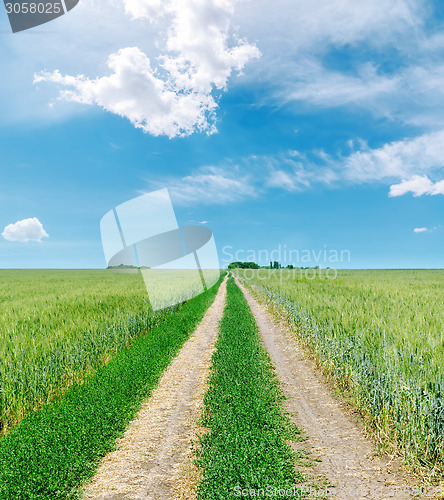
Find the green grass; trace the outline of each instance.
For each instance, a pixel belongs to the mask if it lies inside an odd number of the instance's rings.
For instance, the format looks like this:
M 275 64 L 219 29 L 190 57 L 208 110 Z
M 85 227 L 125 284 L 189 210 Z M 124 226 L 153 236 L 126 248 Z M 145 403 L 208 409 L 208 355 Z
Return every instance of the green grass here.
M 231 277 L 228 283 L 227 303 L 221 323 L 215 352 L 212 359 L 212 372 L 209 389 L 204 398 L 205 408 L 203 423 L 211 432 L 201 438 L 202 448 L 198 450 L 198 463 L 202 470 L 202 477 L 197 490 L 199 499 L 222 499 L 239 498 L 236 488 L 257 490 L 261 488 L 271 487 L 290 489 L 304 478 L 295 472 L 294 465 L 297 456 L 283 440 L 288 439 L 298 439 L 298 431 L 283 413 L 280 407 L 284 397 L 272 368 L 268 355 L 260 343 L 257 325 L 243 295 Z
M 396 446 L 413 467 L 419 467 L 437 477 L 443 473 L 444 442 L 444 270 L 399 270 L 339 271 L 337 279 L 326 279 L 325 271 L 313 279 L 306 277 L 304 272 L 272 271 L 260 270 L 250 276 L 249 282 L 269 304 L 286 317 L 326 370 L 342 389 L 352 395 L 356 405 L 367 417 L 370 424 L 385 443 Z
M 109 363 L 90 375 L 83 384 L 75 384 L 63 395 L 37 413 L 28 415 L 0 441 L 0 500 L 64 499 L 77 498 L 80 486 L 93 475 L 102 457 L 114 448 L 115 439 L 122 435 L 129 421 L 133 419 L 143 399 L 149 395 L 166 367 L 195 328 L 217 293 L 219 283 L 210 290 L 186 303 L 182 308 L 159 325 L 138 338 L 129 348 L 120 350 Z
M 73 383 L 81 380 L 108 360 L 121 348 L 127 346 L 143 332 L 157 324 L 172 311 L 152 314 L 143 280 L 141 274 L 123 274 L 102 270 L 0 270 L 0 429 L 6 430 L 18 422 L 29 412 L 41 408 Z

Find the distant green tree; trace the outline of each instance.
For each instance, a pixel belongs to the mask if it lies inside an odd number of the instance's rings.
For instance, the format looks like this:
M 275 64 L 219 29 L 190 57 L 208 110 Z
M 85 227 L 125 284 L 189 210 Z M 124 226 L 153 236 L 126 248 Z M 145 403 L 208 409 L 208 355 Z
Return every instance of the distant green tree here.
M 236 261 L 238 262 L 233 262 L 228 265 L 228 269 L 259 269 L 260 267 L 259 265 L 254 262 L 244 262 Z
M 118 269 L 116 270 L 123 269 L 138 269 L 138 267 L 133 265 L 130 265 L 120 264 L 116 266 L 108 266 L 107 269 Z

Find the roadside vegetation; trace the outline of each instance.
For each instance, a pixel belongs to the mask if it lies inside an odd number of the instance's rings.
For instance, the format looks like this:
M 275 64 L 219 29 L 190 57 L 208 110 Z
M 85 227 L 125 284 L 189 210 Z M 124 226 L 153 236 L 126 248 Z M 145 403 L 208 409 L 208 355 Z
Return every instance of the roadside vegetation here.
M 267 491 L 298 489 L 296 485 L 304 480 L 303 475 L 295 471 L 294 464 L 298 457 L 285 440 L 300 440 L 299 432 L 280 407 L 284 397 L 267 353 L 260 343 L 258 328 L 246 300 L 231 277 L 227 287 L 227 301 L 212 362 L 212 373 L 209 383 L 209 389 L 204 398 L 205 409 L 202 424 L 210 431 L 201 438 L 202 447 L 197 450 L 198 456 L 197 462 L 202 471 L 202 478 L 197 489 L 199 499 L 222 499 L 239 498 L 245 490 L 259 491 L 259 497 L 263 488 L 265 497 Z
M 239 276 L 247 276 L 246 284 L 264 299 L 275 312 L 286 319 L 340 389 L 350 396 L 384 445 L 398 449 L 412 467 L 420 469 L 432 478 L 442 478 L 444 454 L 444 270 L 339 271 L 337 279 L 329 279 L 326 273 L 309 275 L 299 272 L 258 270 L 247 275 L 245 271 L 238 271 Z
M 165 369 L 200 321 L 214 299 L 221 281 L 209 290 L 186 303 L 178 310 L 149 331 L 138 330 L 138 336 L 128 348 L 120 349 L 109 362 L 87 377 L 84 383 L 73 383 L 67 391 L 38 412 L 31 412 L 5 436 L 0 441 L 0 500 L 65 499 L 79 498 L 79 487 L 93 475 L 104 455 L 113 450 L 116 438 L 122 435 L 128 424 L 135 416 L 143 400 L 148 397 Z M 105 300 L 104 309 L 109 304 Z

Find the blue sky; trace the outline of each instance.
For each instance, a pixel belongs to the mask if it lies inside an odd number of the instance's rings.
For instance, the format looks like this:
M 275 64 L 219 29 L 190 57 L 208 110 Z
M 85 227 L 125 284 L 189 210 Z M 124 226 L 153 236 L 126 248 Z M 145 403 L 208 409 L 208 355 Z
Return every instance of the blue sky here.
M 358 268 L 443 267 L 444 227 L 444 11 L 438 2 L 406 0 L 382 1 L 234 0 L 146 0 L 83 1 L 68 14 L 46 25 L 12 35 L 4 9 L 0 9 L 0 233 L 0 267 L 105 267 L 99 228 L 100 218 L 113 207 L 143 193 L 168 187 L 180 224 L 204 224 L 213 229 L 222 265 L 232 258 L 271 254 L 285 251 L 348 251 L 351 258 L 339 263 L 316 259 L 292 264 Z

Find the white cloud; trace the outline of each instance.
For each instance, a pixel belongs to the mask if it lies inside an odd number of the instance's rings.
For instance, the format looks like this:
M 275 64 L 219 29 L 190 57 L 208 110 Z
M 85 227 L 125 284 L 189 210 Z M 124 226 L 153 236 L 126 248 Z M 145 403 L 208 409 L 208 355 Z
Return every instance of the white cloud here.
M 409 180 L 404 180 L 400 183 L 391 186 L 389 196 L 394 197 L 402 196 L 410 192 L 415 196 L 420 196 L 424 194 L 429 193 L 433 187 L 433 183 L 427 176 L 423 176 L 415 175 Z
M 232 37 L 233 43 L 230 47 L 230 23 L 236 0 L 174 0 L 164 1 L 160 10 L 158 0 L 143 0 L 132 12 L 133 16 L 137 11 L 139 17 L 155 18 L 154 12 L 158 13 L 157 18 L 166 15 L 171 16 L 171 23 L 168 31 L 166 44 L 167 54 L 161 57 L 161 65 L 171 76 L 178 88 L 206 93 L 211 92 L 213 86 L 221 89 L 226 87 L 228 79 L 233 71 L 241 71 L 248 61 L 261 55 L 257 48 L 236 37 Z M 139 13 L 144 6 L 150 10 L 149 14 Z
M 425 195 L 423 194 L 432 195 L 436 195 L 440 194 L 444 195 L 444 181 L 440 181 L 435 183 L 430 180 L 427 176 L 421 176 L 415 175 L 409 180 L 403 180 L 401 183 L 391 186 L 389 196 L 392 197 L 402 196 L 408 193 L 413 193 L 414 197 Z
M 292 151 L 274 157 L 266 156 L 256 158 L 255 172 L 258 168 L 263 171 L 265 187 L 282 189 L 291 192 L 303 191 L 310 188 L 320 183 L 327 185 L 331 185 L 338 179 L 338 175 L 330 166 L 316 164 L 308 160 L 305 156 Z M 267 167 L 265 171 L 260 165 L 261 163 Z
M 165 13 L 165 0 L 124 0 L 124 4 L 126 12 L 130 14 L 133 19 L 138 19 L 145 18 L 154 21 L 161 15 Z
M 273 2 L 265 0 L 94 0 L 80 3 L 70 14 L 57 21 L 62 28 L 51 33 L 51 37 L 37 36 L 31 45 L 24 39 L 14 38 L 14 50 L 7 51 L 0 57 L 3 73 L 13 76 L 0 82 L 1 89 L 7 92 L 8 98 L 1 109 L 8 112 L 8 120 L 29 116 L 54 120 L 84 111 L 84 107 L 61 102 L 51 108 L 46 104 L 55 90 L 50 86 L 40 86 L 38 94 L 30 84 L 29 74 L 58 67 L 61 75 L 86 75 L 93 84 L 98 76 L 108 75 L 105 62 L 110 54 L 117 54 L 120 48 L 137 47 L 149 58 L 155 76 L 167 84 L 191 86 L 196 93 L 210 86 L 225 88 L 231 75 L 258 54 L 257 48 L 236 37 L 237 25 L 248 40 L 257 42 L 263 54 L 261 63 L 249 67 L 248 76 L 253 83 L 264 83 L 267 90 L 274 89 L 280 101 L 296 100 L 322 106 L 356 105 L 387 116 L 425 122 L 435 119 L 443 123 L 444 107 L 435 99 L 444 92 L 441 52 L 444 38 L 427 30 L 427 19 L 433 9 L 424 1 L 413 0 L 374 0 L 370 2 L 363 0 L 277 0 Z M 330 54 L 345 50 L 347 56 L 357 48 L 359 60 L 346 67 L 331 65 Z M 58 83 L 79 95 L 79 90 L 65 82 Z M 383 67 L 377 67 L 382 58 Z
M 437 132 L 429 133 L 414 138 L 397 141 L 386 144 L 380 148 L 370 149 L 365 144 L 361 144 L 361 149 L 351 154 L 343 160 L 345 178 L 357 182 L 364 182 L 395 178 L 404 178 L 435 170 L 441 170 L 444 166 L 444 129 Z
M 338 1 L 286 0 L 255 0 L 255 8 L 246 2 L 239 5 L 237 19 L 250 40 L 256 39 L 263 54 L 261 64 L 255 65 L 249 73 L 250 82 L 266 81 L 274 92 L 266 97 L 267 102 L 292 103 L 299 110 L 301 106 L 329 108 L 342 106 L 360 108 L 377 117 L 383 117 L 397 123 L 413 124 L 430 130 L 444 127 L 444 67 L 442 60 L 444 37 L 428 27 L 428 21 L 434 19 L 434 7 L 418 0 L 398 0 L 391 2 L 389 8 L 385 0 L 342 0 Z
M 2 234 L 3 238 L 12 242 L 41 242 L 43 238 L 49 236 L 44 229 L 40 221 L 35 217 L 33 218 L 25 219 L 6 226 Z
M 127 118 L 137 127 L 155 136 L 164 135 L 171 137 L 190 134 L 196 130 L 210 132 L 214 131 L 213 116 L 216 104 L 211 95 L 192 92 L 180 93 L 173 90 L 161 79 L 157 77 L 147 56 L 137 47 L 122 49 L 108 58 L 108 66 L 112 71 L 111 75 L 91 80 L 82 75 L 75 77 L 61 75 L 59 71 L 51 73 L 43 73 L 35 77 L 35 82 L 50 81 L 72 89 L 61 92 L 61 99 L 88 104 L 95 104 L 102 107 L 106 110 Z
M 427 193 L 433 195 L 438 195 L 439 194 L 444 195 L 444 180 L 440 181 L 439 181 L 434 184 L 430 193 Z
M 425 227 L 415 228 L 413 231 L 416 233 L 435 232 L 434 231 L 440 230 L 442 229 L 442 225 L 438 225 L 430 228 Z
M 392 142 L 380 148 L 371 149 L 364 141 L 349 142 L 348 147 L 360 147 L 358 151 L 353 151 L 347 156 L 332 157 L 321 150 L 307 154 L 292 150 L 274 155 L 253 155 L 236 161 L 226 160 L 219 166 L 205 167 L 195 170 L 191 175 L 180 178 L 172 178 L 164 177 L 150 182 L 150 190 L 171 185 L 176 201 L 186 204 L 221 204 L 240 201 L 261 195 L 273 189 L 278 189 L 292 193 L 300 192 L 324 186 L 334 188 L 367 183 L 401 181 L 391 184 L 389 196 L 396 197 L 411 193 L 415 196 L 444 194 L 444 180 L 433 182 L 428 176 L 432 172 L 435 176 L 444 174 L 444 130 L 415 138 Z
M 348 155 L 333 157 L 322 151 L 314 151 L 310 156 L 292 151 L 274 156 L 257 157 L 249 164 L 263 181 L 266 187 L 280 188 L 289 191 L 300 191 L 322 185 L 333 187 L 356 184 L 380 182 L 391 182 L 398 179 L 402 182 L 391 184 L 389 197 L 401 196 L 410 192 L 415 196 L 444 194 L 444 180 L 433 182 L 427 175 L 444 176 L 444 129 L 436 132 L 421 135 L 421 136 L 388 143 L 381 147 L 372 149 L 365 141 L 349 142 L 348 147 L 352 148 L 352 152 Z M 266 165 L 265 169 L 259 165 Z
M 302 178 L 298 179 L 294 174 L 281 170 L 276 170 L 271 173 L 269 178 L 267 184 L 271 187 L 281 188 L 288 191 L 295 191 L 299 187 L 303 186 L 307 187 L 307 181 Z
M 374 114 L 392 117 L 395 111 L 399 113 L 415 102 L 428 100 L 418 77 L 412 89 L 411 67 L 427 65 L 427 58 L 422 47 L 428 37 L 423 25 L 431 11 L 419 0 L 395 0 L 388 5 L 384 0 L 342 0 L 338 1 L 324 0 L 278 0 L 274 3 L 267 0 L 255 0 L 253 9 L 250 2 L 239 4 L 239 22 L 250 39 L 256 39 L 263 54 L 262 64 L 256 65 L 250 73 L 250 80 L 266 80 L 275 90 L 275 96 L 279 103 L 293 101 L 303 104 L 331 107 L 352 105 L 362 107 Z M 434 68 L 441 57 L 435 57 L 430 67 Z M 414 92 L 415 99 L 410 99 Z
M 353 104 L 361 106 L 368 106 L 369 102 L 373 102 L 386 96 L 390 96 L 399 89 L 400 80 L 399 76 L 387 76 L 378 74 L 377 67 L 370 63 L 363 64 L 358 70 L 358 75 L 350 75 L 339 72 L 325 70 L 317 60 L 307 59 L 301 64 L 300 73 L 296 81 L 288 85 L 281 94 L 281 98 L 287 101 L 297 100 L 324 107 L 333 107 Z
M 241 159 L 235 164 L 229 160 L 225 160 L 221 166 L 207 166 L 196 169 L 192 174 L 182 177 L 162 177 L 148 180 L 149 191 L 167 187 L 175 203 L 186 205 L 213 204 L 220 205 L 230 203 L 240 202 L 262 195 L 272 189 L 281 189 L 288 192 L 300 192 L 316 186 L 321 182 L 328 185 L 338 180 L 338 175 L 331 168 L 310 163 L 305 156 L 296 151 L 288 151 L 275 157 L 267 155 L 254 155 Z
M 209 167 L 202 167 L 190 175 L 180 178 L 171 178 L 153 181 L 149 181 L 150 189 L 156 189 L 167 186 L 172 199 L 178 204 L 186 205 L 205 204 L 224 204 L 234 202 L 241 202 L 249 198 L 257 196 L 258 192 L 255 181 L 250 175 L 243 171 L 239 167 L 225 168 L 211 166 Z
M 374 46 L 378 46 L 405 35 L 408 42 L 416 33 L 413 28 L 420 27 L 424 16 L 424 4 L 419 0 L 394 0 L 389 4 L 384 0 L 373 0 L 369 2 L 365 0 L 318 0 L 314 2 L 310 0 L 277 0 L 273 2 L 266 0 L 254 0 L 254 5 L 251 1 L 240 4 L 238 11 L 238 19 L 249 33 L 259 39 L 264 39 L 270 44 L 290 45 L 289 50 L 293 49 L 299 52 L 327 51 L 330 44 L 337 46 L 367 41 Z
M 35 76 L 34 83 L 52 82 L 68 89 L 62 91 L 59 99 L 99 106 L 111 112 L 127 118 L 137 127 L 150 134 L 172 137 L 189 135 L 196 131 L 211 133 L 215 131 L 215 111 L 217 106 L 213 93 L 214 89 L 225 89 L 229 78 L 236 71 L 240 72 L 250 60 L 260 56 L 257 48 L 233 36 L 230 29 L 230 19 L 236 0 L 170 0 L 161 3 L 157 0 L 146 0 L 139 2 L 124 0 L 126 9 L 134 19 L 148 19 L 153 22 L 166 15 L 170 23 L 166 33 L 165 51 L 158 57 L 158 66 L 154 67 L 146 54 L 138 47 L 124 48 L 109 56 L 107 64 L 111 71 L 110 75 L 92 79 L 83 75 L 63 76 L 60 71 L 43 72 Z

